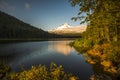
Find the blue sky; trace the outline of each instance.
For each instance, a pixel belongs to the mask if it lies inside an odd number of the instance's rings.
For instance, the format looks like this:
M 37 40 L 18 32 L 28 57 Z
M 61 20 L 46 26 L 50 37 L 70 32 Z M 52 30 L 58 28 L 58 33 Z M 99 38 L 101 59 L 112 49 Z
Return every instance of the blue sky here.
M 48 30 L 53 29 L 66 22 L 71 25 L 74 26 L 80 25 L 80 21 L 73 22 L 71 19 L 72 17 L 77 16 L 78 10 L 79 12 L 79 8 L 78 6 L 74 7 L 72 7 L 69 1 L 70 0 L 0 0 L 0 10 L 13 16 L 14 16 L 19 19 L 23 21 L 36 27 L 40 28 L 44 30 Z

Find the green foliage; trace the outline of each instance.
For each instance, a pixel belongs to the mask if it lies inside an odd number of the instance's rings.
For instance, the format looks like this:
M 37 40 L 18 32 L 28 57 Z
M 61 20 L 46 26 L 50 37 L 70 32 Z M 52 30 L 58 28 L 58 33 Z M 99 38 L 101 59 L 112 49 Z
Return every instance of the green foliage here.
M 86 39 L 95 40 L 93 41 L 98 42 L 102 40 L 107 41 L 107 42 L 114 41 L 116 42 L 120 40 L 120 18 L 119 20 L 120 16 L 120 9 L 119 4 L 120 6 L 120 1 L 118 0 L 104 0 L 106 1 L 102 0 L 70 0 L 72 5 L 75 6 L 75 5 L 79 5 L 80 7 L 78 14 L 78 16 L 73 18 L 71 18 L 76 20 L 78 19 L 82 20 L 81 23 L 84 22 L 85 22 L 89 25 L 87 25 L 87 29 L 84 36 Z
M 105 74 L 108 78 L 115 78 L 115 79 L 119 77 L 120 77 L 120 73 L 119 75 L 120 71 L 120 47 L 119 49 L 120 45 L 120 41 L 116 42 L 109 42 L 111 43 L 106 42 L 106 44 L 103 40 L 103 42 L 99 41 L 98 43 L 93 43 L 93 41 L 85 40 L 84 38 L 82 39 L 76 40 L 70 44 L 79 52 L 82 53 L 84 53 L 84 55 L 86 59 L 86 61 L 93 65 L 93 67 L 96 73 L 97 73 L 101 75 L 93 76 L 92 75 L 91 79 L 92 80 L 92 78 L 97 79 L 99 79 L 101 76 L 102 78 L 105 76 L 100 74 Z
M 91 78 L 91 80 L 101 80 L 105 78 L 103 77 L 107 77 L 104 79 L 109 80 L 113 80 L 108 78 L 112 77 L 114 80 L 118 80 L 116 79 L 120 78 L 120 48 L 119 50 L 120 46 L 120 9 L 119 4 L 120 6 L 120 1 L 118 0 L 70 0 L 72 5 L 72 6 L 79 5 L 80 7 L 77 18 L 75 17 L 71 18 L 76 21 L 77 19 L 84 20 L 80 22 L 86 22 L 87 24 L 87 29 L 83 36 L 83 39 L 79 40 L 77 40 L 72 43 L 75 48 L 77 47 L 77 50 L 81 51 L 82 49 L 86 49 L 86 53 L 84 54 L 86 57 L 87 62 L 88 62 L 91 64 L 93 64 L 94 69 L 97 74 L 98 71 L 103 73 L 100 74 L 106 74 L 110 76 L 111 77 L 104 76 L 106 75 L 98 75 L 94 76 L 94 74 Z M 84 13 L 84 17 L 83 15 Z
M 71 47 L 72 46 L 79 52 L 83 53 L 90 49 L 91 49 L 94 44 L 92 40 L 87 40 L 83 38 L 82 39 L 78 39 L 71 43 Z
M 62 67 L 62 65 L 58 66 L 54 63 L 51 63 L 50 68 L 47 68 L 45 65 L 33 66 L 32 67 L 30 70 L 26 70 L 16 73 L 11 73 L 9 77 L 9 80 L 79 80 L 79 79 L 71 74 L 67 73 L 65 73 Z
M 99 73 L 99 71 L 103 73 L 100 74 L 106 74 L 110 76 L 110 77 L 115 79 L 116 80 L 116 78 L 120 77 L 120 73 L 119 75 L 120 71 L 120 57 L 119 59 L 120 55 L 120 51 L 119 47 L 120 47 L 119 45 L 115 45 L 108 43 L 103 43 L 105 44 L 94 45 L 92 49 L 88 50 L 86 54 L 85 52 L 86 61 L 90 63 L 91 64 L 93 64 L 95 72 Z M 97 67 L 95 66 L 100 65 Z

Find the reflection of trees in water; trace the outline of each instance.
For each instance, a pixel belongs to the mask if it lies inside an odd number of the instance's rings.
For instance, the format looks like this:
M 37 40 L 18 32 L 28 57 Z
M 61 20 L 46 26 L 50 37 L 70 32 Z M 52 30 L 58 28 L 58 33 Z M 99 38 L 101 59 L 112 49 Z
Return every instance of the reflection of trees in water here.
M 16 57 L 13 55 L 8 55 L 4 56 L 0 56 L 0 64 L 8 64 Z
M 42 48 L 46 48 L 46 46 L 44 46 L 48 43 L 45 43 L 41 42 L 43 43 L 37 42 L 39 43 L 33 42 L 24 42 L 26 43 L 22 42 L 24 43 L 13 43 L 0 45 L 1 49 L 0 47 L 0 64 L 4 64 L 2 63 L 6 64 L 10 64 L 12 62 L 17 62 L 23 58 L 27 58 L 25 57 L 35 52 L 36 51 L 42 51 L 42 49 L 45 50 Z

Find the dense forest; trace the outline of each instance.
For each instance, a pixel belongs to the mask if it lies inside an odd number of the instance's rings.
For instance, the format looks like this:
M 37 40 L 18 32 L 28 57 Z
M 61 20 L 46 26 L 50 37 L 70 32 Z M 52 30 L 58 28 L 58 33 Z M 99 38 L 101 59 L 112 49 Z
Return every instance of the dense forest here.
M 86 32 L 82 34 L 82 38 L 80 39 L 75 40 L 71 45 L 75 47 L 77 51 L 81 52 L 79 53 L 84 53 L 85 58 L 86 56 L 86 61 L 91 64 L 93 65 L 93 67 L 95 74 L 90 77 L 91 80 L 120 80 L 120 1 L 118 0 L 70 0 L 73 7 L 74 6 L 79 5 L 80 8 L 77 17 L 73 17 L 72 20 L 76 20 L 75 21 L 79 19 L 81 20 L 81 23 L 87 23 L 87 27 L 88 25 Z
M 33 40 L 47 39 L 54 38 L 70 38 L 79 37 L 81 36 L 67 35 L 60 35 L 49 33 L 46 31 L 42 31 L 44 30 L 35 27 L 20 20 L 10 15 L 0 11 L 0 40 L 26 40 L 24 39 Z
M 27 39 L 32 38 L 45 38 L 49 37 L 49 34 L 46 32 L 42 30 L 32 26 L 28 24 L 23 22 L 24 21 L 21 21 L 16 18 L 5 13 L 0 11 L 0 39 L 25 39 L 29 38 Z

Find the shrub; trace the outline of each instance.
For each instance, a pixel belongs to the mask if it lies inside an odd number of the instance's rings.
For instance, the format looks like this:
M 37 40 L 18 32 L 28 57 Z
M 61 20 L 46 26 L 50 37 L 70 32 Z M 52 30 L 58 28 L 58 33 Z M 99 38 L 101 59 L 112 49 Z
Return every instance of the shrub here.
M 10 79 L 13 80 L 79 80 L 79 79 L 71 74 L 67 73 L 64 72 L 62 66 L 63 65 L 58 66 L 54 63 L 51 63 L 49 70 L 45 65 L 33 66 L 32 67 L 30 70 L 25 70 L 21 72 L 15 73 L 10 75 Z
M 0 79 L 5 78 L 3 77 L 7 76 L 10 71 L 10 67 L 2 64 L 0 64 Z

